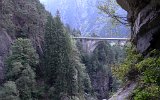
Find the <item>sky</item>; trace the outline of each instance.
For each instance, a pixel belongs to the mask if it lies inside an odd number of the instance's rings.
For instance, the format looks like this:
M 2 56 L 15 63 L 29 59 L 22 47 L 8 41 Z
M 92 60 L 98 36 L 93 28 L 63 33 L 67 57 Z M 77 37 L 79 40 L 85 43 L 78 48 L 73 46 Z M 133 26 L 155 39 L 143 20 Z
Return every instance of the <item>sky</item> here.
M 48 1 L 49 0 L 40 0 L 40 2 L 44 3 Z
M 46 10 L 50 12 L 54 15 L 53 12 L 55 12 L 53 8 L 57 8 L 56 7 L 52 7 L 54 6 L 52 5 L 57 6 L 53 4 L 55 4 L 55 0 L 40 0 L 40 2 L 44 5 Z

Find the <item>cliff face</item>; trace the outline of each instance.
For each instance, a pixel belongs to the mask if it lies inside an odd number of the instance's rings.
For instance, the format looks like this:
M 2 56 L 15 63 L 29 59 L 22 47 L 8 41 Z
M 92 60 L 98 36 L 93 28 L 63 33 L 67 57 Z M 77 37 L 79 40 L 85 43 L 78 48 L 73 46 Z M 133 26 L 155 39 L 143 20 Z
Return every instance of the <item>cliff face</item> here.
M 132 32 L 132 42 L 135 44 L 138 51 L 143 54 L 147 54 L 148 51 L 154 49 L 160 49 L 159 42 L 160 44 L 160 39 L 159 41 L 160 35 L 159 33 L 160 29 L 160 1 L 158 0 L 117 0 L 117 1 L 122 7 L 123 8 L 128 12 L 128 20 L 131 24 Z
M 47 13 L 44 8 L 40 3 L 39 0 L 1 0 L 0 3 L 0 26 L 0 81 L 1 83 L 4 77 L 4 69 L 5 71 L 4 65 L 5 59 L 9 53 L 10 46 L 11 44 L 14 40 L 15 39 L 19 37 L 26 37 L 31 39 L 35 48 L 36 48 L 37 52 L 41 55 L 43 54 L 41 46 L 43 40 L 44 26 L 46 21 Z
M 122 7 L 124 9 L 128 12 L 128 21 L 131 25 L 132 32 L 131 35 L 131 41 L 136 47 L 137 51 L 145 56 L 149 53 L 150 50 L 156 49 L 160 50 L 160 33 L 159 35 L 160 29 L 160 1 L 158 0 L 117 0 L 117 1 Z M 133 91 L 137 86 L 137 83 L 130 83 L 125 87 L 121 89 L 110 99 L 108 100 L 123 100 L 131 95 Z

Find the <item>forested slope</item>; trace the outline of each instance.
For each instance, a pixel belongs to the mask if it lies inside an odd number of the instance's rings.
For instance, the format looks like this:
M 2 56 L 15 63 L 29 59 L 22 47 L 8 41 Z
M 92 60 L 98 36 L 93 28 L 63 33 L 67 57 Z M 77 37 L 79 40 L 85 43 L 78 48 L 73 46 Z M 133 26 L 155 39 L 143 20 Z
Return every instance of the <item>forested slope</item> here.
M 0 66 L 1 76 L 0 74 L 1 83 L 4 78 L 4 61 L 6 57 L 9 53 L 9 48 L 10 50 L 11 45 L 15 39 L 21 37 L 25 37 L 31 39 L 32 42 L 38 54 L 42 55 L 43 54 L 41 45 L 44 37 L 44 29 L 47 18 L 48 13 L 44 8 L 42 4 L 40 4 L 39 0 L 1 0 L 0 3 L 0 8 L 3 8 L 1 9 L 0 10 L 1 15 L 0 18 L 0 42 L 1 40 L 0 48 L 1 46 L 0 53 L 0 62 L 1 62 Z
M 59 11 L 57 11 L 56 16 L 52 16 L 49 12 L 47 12 L 41 3 L 37 0 L 2 0 L 0 3 L 0 15 L 0 43 L 0 84 L 1 82 L 0 91 L 0 99 L 5 100 L 36 100 L 34 99 L 43 100 L 97 100 L 105 99 L 109 97 L 110 90 L 112 89 L 112 78 L 110 69 L 110 65 L 114 62 L 115 56 L 112 52 L 112 47 L 107 43 L 100 42 L 97 48 L 93 51 L 92 55 L 86 56 L 85 55 L 81 47 L 81 41 L 75 41 L 70 38 L 71 35 L 78 36 L 82 33 L 79 31 L 70 29 L 70 28 L 65 26 L 61 20 Z M 105 82 L 101 81 L 105 80 Z

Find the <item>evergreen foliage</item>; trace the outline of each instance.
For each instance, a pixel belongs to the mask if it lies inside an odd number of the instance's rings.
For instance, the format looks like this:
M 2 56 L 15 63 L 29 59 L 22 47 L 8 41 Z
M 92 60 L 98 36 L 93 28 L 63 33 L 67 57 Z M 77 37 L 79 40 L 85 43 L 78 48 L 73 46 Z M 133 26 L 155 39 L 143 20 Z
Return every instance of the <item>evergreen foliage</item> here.
M 6 79 L 11 81 L 15 82 L 16 85 L 19 92 L 19 95 L 20 99 L 25 100 L 30 100 L 36 98 L 34 97 L 35 93 L 35 74 L 34 70 L 35 66 L 38 62 L 38 56 L 32 45 L 30 40 L 29 39 L 25 39 L 19 38 L 13 43 L 11 51 L 12 51 L 12 53 L 9 57 L 7 62 Z
M 160 60 L 159 55 L 160 57 L 160 53 L 158 50 L 154 50 L 149 53 L 147 58 L 142 57 L 142 55 L 138 54 L 135 50 L 129 47 L 127 51 L 128 51 L 126 60 L 125 61 L 120 67 L 116 67 L 114 70 L 115 75 L 116 75 L 122 80 L 125 82 L 128 81 L 137 81 L 138 83 L 138 85 L 135 90 L 132 96 L 131 95 L 131 99 L 136 100 L 159 100 L 160 88 L 160 69 L 159 71 L 160 64 Z
M 114 75 L 118 77 L 118 78 L 124 82 L 125 82 L 129 80 L 134 80 L 136 79 L 138 74 L 139 74 L 138 70 L 135 66 L 135 64 L 136 64 L 140 61 L 142 60 L 142 56 L 135 51 L 135 50 L 130 47 L 126 47 L 127 54 L 126 54 L 127 56 L 123 63 L 119 66 L 116 66 L 112 68 Z
M 49 16 L 48 19 L 46 26 L 45 39 L 45 58 L 46 74 L 47 82 L 55 87 L 55 92 L 56 90 L 54 97 L 56 99 L 60 99 L 60 94 L 62 93 L 66 94 L 68 90 L 67 87 L 68 87 L 67 80 L 68 75 L 67 74 L 69 70 L 70 65 L 69 60 L 69 55 L 71 51 L 71 46 L 70 42 L 69 37 L 65 32 L 64 28 L 59 15 L 57 15 L 53 20 L 52 16 Z
M 93 52 L 93 54 L 91 56 L 90 63 L 92 67 L 87 67 L 90 74 L 90 72 L 92 72 L 96 71 L 101 70 L 105 73 L 108 73 L 105 71 L 111 72 L 109 71 L 110 69 L 108 66 L 112 64 L 113 64 L 114 60 L 113 51 L 112 53 L 111 47 L 108 43 L 104 42 L 100 42 L 98 46 L 97 46 Z M 106 69 L 107 68 L 109 69 Z
M 85 65 L 81 63 L 80 53 L 76 46 L 76 44 L 73 40 L 72 45 L 73 48 L 72 51 L 73 49 L 71 59 L 72 63 L 72 67 L 73 65 L 78 72 L 78 78 L 77 76 L 78 80 L 78 91 L 80 91 L 82 93 L 87 92 L 85 93 L 92 94 L 92 88 L 90 78 L 86 70 L 86 66 Z
M 6 81 L 8 82 L 4 83 L 3 87 L 0 87 L 0 100 L 20 100 L 19 96 L 19 92 L 17 88 L 16 83 L 12 81 Z
M 90 89 L 92 90 L 91 91 L 100 99 L 101 99 L 103 98 L 99 96 L 102 95 L 98 93 L 103 92 L 102 91 L 101 89 L 97 90 L 99 88 L 95 87 L 95 84 L 99 84 L 97 83 L 103 80 L 101 80 L 102 79 L 106 79 L 107 78 L 109 82 L 108 84 L 109 88 L 103 91 L 104 93 L 105 91 L 106 96 L 104 97 L 107 98 L 111 89 L 112 85 L 112 79 L 111 66 L 114 62 L 114 55 L 111 48 L 112 48 L 109 43 L 105 42 L 99 42 L 98 46 L 95 49 L 90 55 L 84 55 L 83 57 L 83 61 L 85 64 L 87 68 L 87 72 L 88 72 L 90 79 L 91 77 L 91 82 L 94 87 Z M 98 74 L 99 74 L 101 75 L 99 76 L 94 76 Z M 104 86 L 101 87 L 105 88 Z M 99 78 L 100 78 L 102 78 L 100 79 Z
M 149 57 L 144 59 L 138 63 L 136 65 L 137 69 L 139 70 L 140 74 L 139 84 L 140 84 L 135 91 L 134 96 L 134 100 L 159 100 L 160 98 L 159 96 L 160 92 L 160 56 L 159 58 L 160 54 L 160 51 L 156 50 L 152 50 L 149 54 Z
M 57 13 L 57 16 L 53 18 L 52 18 L 51 14 L 49 17 L 48 15 L 48 20 L 46 25 L 45 40 L 45 48 L 44 50 L 45 54 L 44 61 L 46 69 L 46 70 L 45 74 L 47 79 L 46 78 L 47 83 L 50 87 L 49 91 L 50 91 L 49 95 L 51 99 L 59 100 L 64 97 L 69 96 L 76 96 L 78 97 L 84 93 L 84 85 L 85 75 L 87 75 L 85 71 L 85 66 L 80 62 L 79 53 L 76 46 L 75 47 L 75 43 L 70 39 L 69 34 L 65 29 L 63 24 L 60 19 L 59 13 Z M 88 79 L 87 79 L 88 81 L 90 80 Z
M 123 63 L 126 56 L 126 53 L 125 46 L 121 46 L 121 45 L 116 44 L 111 47 L 113 52 L 114 58 L 114 64 L 119 64 Z
M 14 43 L 12 46 L 11 50 L 12 54 L 8 59 L 7 65 L 8 63 L 9 65 L 9 66 L 13 64 L 15 62 L 19 62 L 23 64 L 27 63 L 28 64 L 31 66 L 35 66 L 38 62 L 38 56 L 35 49 L 34 49 L 30 40 L 28 39 L 26 39 L 18 38 Z

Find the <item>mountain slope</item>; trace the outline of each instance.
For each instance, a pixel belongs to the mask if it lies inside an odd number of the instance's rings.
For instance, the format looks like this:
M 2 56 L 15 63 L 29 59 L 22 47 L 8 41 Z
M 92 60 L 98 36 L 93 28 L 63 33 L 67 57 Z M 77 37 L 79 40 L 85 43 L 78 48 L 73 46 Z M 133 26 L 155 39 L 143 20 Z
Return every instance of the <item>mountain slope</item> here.
M 99 19 L 101 15 L 99 13 L 99 9 L 98 11 L 97 7 L 99 3 L 99 0 L 57 0 L 46 0 L 44 3 L 44 0 L 41 0 L 41 1 L 45 6 L 47 10 L 48 10 L 54 15 L 57 10 L 59 10 L 61 14 L 61 17 L 64 23 L 68 24 L 73 28 L 79 29 L 83 34 L 84 35 L 90 35 L 94 33 L 95 33 L 99 36 L 106 36 L 111 37 L 111 35 L 110 34 L 115 31 L 115 29 L 111 29 L 112 25 L 111 21 L 110 21 L 108 17 L 106 22 L 101 22 Z M 127 36 L 125 35 L 129 33 L 129 31 L 125 26 L 121 25 L 120 25 L 116 28 L 118 29 L 117 31 L 122 33 L 119 34 L 123 35 L 120 37 Z M 120 9 L 119 12 L 123 14 L 126 14 L 125 11 L 124 11 L 119 8 Z M 122 29 L 120 28 L 121 26 L 122 28 Z
M 39 55 L 41 55 L 43 54 L 41 45 L 43 40 L 44 27 L 46 22 L 46 20 L 48 13 L 44 8 L 42 4 L 40 4 L 39 0 L 1 0 L 0 3 L 0 8 L 4 8 L 2 9 L 0 9 L 0 15 L 1 13 L 0 19 L 3 19 L 1 20 L 0 21 L 0 49 L 0 81 L 1 83 L 4 77 L 4 72 L 5 68 L 4 67 L 5 63 L 4 62 L 9 53 L 10 47 L 13 41 L 17 38 L 21 37 L 25 37 L 31 39 L 33 44 L 37 51 Z

